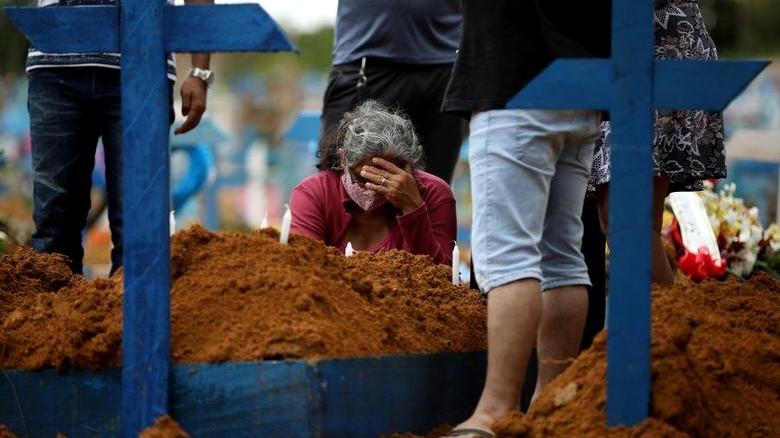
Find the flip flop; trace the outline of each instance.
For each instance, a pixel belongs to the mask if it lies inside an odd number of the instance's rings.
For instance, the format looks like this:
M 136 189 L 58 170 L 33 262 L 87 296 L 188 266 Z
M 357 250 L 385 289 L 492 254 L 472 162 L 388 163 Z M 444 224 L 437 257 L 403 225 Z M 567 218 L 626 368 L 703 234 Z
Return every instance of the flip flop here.
M 471 428 L 465 428 L 453 430 L 442 438 L 455 437 L 459 437 L 469 435 L 476 435 L 483 438 L 495 438 L 495 435 L 492 433 L 484 430 Z

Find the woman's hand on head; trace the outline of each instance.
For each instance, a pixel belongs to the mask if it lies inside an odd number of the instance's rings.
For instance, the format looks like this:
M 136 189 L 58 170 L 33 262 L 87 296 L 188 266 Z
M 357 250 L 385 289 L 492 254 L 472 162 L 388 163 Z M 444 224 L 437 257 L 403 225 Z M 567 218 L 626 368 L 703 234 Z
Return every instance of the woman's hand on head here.
M 413 167 L 409 164 L 403 169 L 384 159 L 375 157 L 371 161 L 372 165 L 364 165 L 361 170 L 360 176 L 368 181 L 366 184 L 366 188 L 374 191 L 386 197 L 389 202 L 406 214 L 418 208 L 423 202 L 421 195 L 420 195 L 416 180 L 413 175 Z

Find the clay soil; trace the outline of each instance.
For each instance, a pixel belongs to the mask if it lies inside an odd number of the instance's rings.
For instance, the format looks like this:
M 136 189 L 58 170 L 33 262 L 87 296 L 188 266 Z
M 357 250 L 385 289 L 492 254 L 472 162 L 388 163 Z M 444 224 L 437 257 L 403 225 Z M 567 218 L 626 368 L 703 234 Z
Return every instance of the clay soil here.
M 190 435 L 185 432 L 170 416 L 165 416 L 157 419 L 155 425 L 146 429 L 140 434 L 138 438 L 190 438 Z
M 279 245 L 277 232 L 270 230 L 247 233 L 213 233 L 196 225 L 172 238 L 172 353 L 174 361 L 187 363 L 274 359 L 307 359 L 390 354 L 472 351 L 485 349 L 485 305 L 478 293 L 450 285 L 450 267 L 434 265 L 429 258 L 396 251 L 345 258 L 335 250 L 309 239 L 292 235 L 289 246 Z M 40 369 L 45 367 L 99 369 L 121 364 L 122 276 L 92 281 L 70 274 L 61 257 L 38 254 L 27 248 L 18 248 L 0 259 L 0 368 Z
M 17 435 L 13 433 L 4 425 L 0 425 L 0 438 L 18 438 L 18 435 Z
M 605 416 L 606 333 L 599 334 L 593 346 L 579 357 L 563 374 L 553 381 L 526 415 L 516 413 L 498 421 L 493 427 L 499 437 L 780 437 L 780 283 L 761 273 L 746 283 L 732 278 L 726 282 L 684 283 L 673 288 L 654 290 L 652 313 L 652 386 L 650 418 L 636 427 L 607 429 Z

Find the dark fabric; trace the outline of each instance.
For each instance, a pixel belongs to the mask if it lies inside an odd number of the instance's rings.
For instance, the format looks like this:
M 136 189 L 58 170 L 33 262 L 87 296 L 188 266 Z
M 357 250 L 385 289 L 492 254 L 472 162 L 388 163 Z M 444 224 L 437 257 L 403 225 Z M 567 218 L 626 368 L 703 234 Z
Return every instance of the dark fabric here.
M 28 72 L 41 68 L 72 67 L 76 66 L 87 67 L 99 67 L 120 69 L 121 57 L 120 53 L 43 53 L 32 47 L 28 51 L 26 67 Z M 93 6 L 117 6 L 118 0 L 38 0 L 38 7 L 70 7 Z M 166 56 L 166 73 L 169 80 L 176 81 L 176 69 L 173 54 L 169 53 Z
M 82 235 L 90 206 L 90 194 L 95 153 L 98 139 L 102 139 L 105 154 L 108 213 L 112 238 L 112 272 L 122 265 L 123 260 L 121 184 L 122 169 L 120 71 L 112 69 L 71 67 L 33 70 L 29 75 L 28 106 L 30 117 L 34 179 L 34 220 L 36 229 L 32 237 L 32 246 L 40 251 L 64 254 L 70 259 L 70 267 L 79 274 L 83 267 Z M 172 100 L 172 87 L 168 88 Z M 173 119 L 172 108 L 169 116 Z
M 460 36 L 461 16 L 460 0 L 439 0 L 431 1 L 409 0 L 339 0 L 334 37 L 333 65 L 345 64 L 366 57 L 377 57 L 404 63 L 421 64 L 433 64 L 452 63 L 455 58 Z
M 582 252 L 586 261 L 592 286 L 588 290 L 589 303 L 586 323 L 582 338 L 581 349 L 589 348 L 596 334 L 604 329 L 606 305 L 606 238 L 601 230 L 596 198 L 586 197 L 584 204 L 582 217 L 584 228 L 582 247 Z
M 555 59 L 561 57 L 610 57 L 611 9 L 610 0 L 600 0 L 575 2 L 560 0 L 498 0 L 490 2 L 491 7 L 486 7 L 484 0 L 463 0 L 463 27 L 459 52 L 447 91 L 443 109 L 466 117 L 473 112 L 504 108 L 507 101 Z
M 467 126 L 465 121 L 452 115 L 442 113 L 440 109 L 446 85 L 451 69 L 451 65 L 426 66 L 380 62 L 368 58 L 365 71 L 366 81 L 359 91 L 358 86 L 360 63 L 334 66 L 330 74 L 324 98 L 323 112 L 321 117 L 323 140 L 337 127 L 344 114 L 366 99 L 374 99 L 391 108 L 399 108 L 411 119 L 425 151 L 426 159 L 425 170 L 449 183 L 452 178 L 462 142 L 466 134 Z
M 698 191 L 703 189 L 703 180 L 725 178 L 727 174 L 725 151 L 725 137 L 723 116 L 722 112 L 698 111 L 655 111 L 653 154 L 653 172 L 655 176 L 668 177 L 671 181 L 670 192 L 683 191 Z M 662 6 L 657 6 L 655 13 L 655 59 L 689 59 L 713 61 L 718 59 L 717 49 L 707 30 L 699 4 L 688 0 L 665 0 Z M 602 126 L 602 137 L 597 143 L 589 186 L 589 191 L 594 191 L 597 186 L 609 183 L 611 176 L 611 125 L 605 122 Z

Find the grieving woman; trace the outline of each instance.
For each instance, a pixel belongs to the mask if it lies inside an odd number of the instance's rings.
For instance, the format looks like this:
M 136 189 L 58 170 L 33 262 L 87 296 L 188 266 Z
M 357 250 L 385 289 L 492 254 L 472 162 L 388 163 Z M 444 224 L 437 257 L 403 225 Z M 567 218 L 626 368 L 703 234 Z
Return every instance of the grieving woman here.
M 293 190 L 290 204 L 292 215 L 291 232 L 320 240 L 343 251 L 349 241 L 355 251 L 375 251 L 401 249 L 415 254 L 430 255 L 436 263 L 449 264 L 456 234 L 455 199 L 449 186 L 442 180 L 421 170 L 423 159 L 423 151 L 409 119 L 398 113 L 390 111 L 375 101 L 367 101 L 345 115 L 338 129 L 327 142 L 320 155 L 319 172 L 305 179 Z

